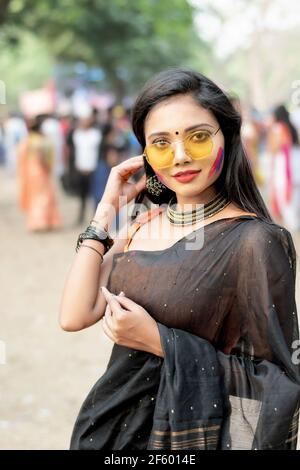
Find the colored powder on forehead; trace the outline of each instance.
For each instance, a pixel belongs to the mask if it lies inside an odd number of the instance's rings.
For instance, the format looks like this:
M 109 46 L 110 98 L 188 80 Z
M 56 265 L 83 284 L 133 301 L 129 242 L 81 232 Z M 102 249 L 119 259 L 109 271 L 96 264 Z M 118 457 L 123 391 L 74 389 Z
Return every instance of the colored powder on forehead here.
M 218 151 L 217 156 L 212 166 L 208 176 L 210 177 L 214 174 L 220 170 L 224 157 L 224 150 L 221 146 Z

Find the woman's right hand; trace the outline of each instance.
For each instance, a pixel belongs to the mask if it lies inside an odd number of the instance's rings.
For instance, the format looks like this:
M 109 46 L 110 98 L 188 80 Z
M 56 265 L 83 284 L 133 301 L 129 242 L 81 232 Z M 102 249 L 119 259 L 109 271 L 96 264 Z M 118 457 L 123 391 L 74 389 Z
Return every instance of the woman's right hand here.
M 146 177 L 145 173 L 136 183 L 127 181 L 131 176 L 143 167 L 144 163 L 142 155 L 130 158 L 111 168 L 104 192 L 99 205 L 103 205 L 103 203 L 113 205 L 116 210 L 118 210 L 124 205 L 129 203 L 133 199 L 145 188 L 146 182 Z

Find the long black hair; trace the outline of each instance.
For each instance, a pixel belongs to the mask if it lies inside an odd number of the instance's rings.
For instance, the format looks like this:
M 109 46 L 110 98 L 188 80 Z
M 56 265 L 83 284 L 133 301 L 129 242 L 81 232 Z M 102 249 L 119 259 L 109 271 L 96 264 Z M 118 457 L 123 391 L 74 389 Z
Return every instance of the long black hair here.
M 219 123 L 225 139 L 225 157 L 222 171 L 215 183 L 217 191 L 222 190 L 229 199 L 244 210 L 255 213 L 261 218 L 272 221 L 271 217 L 255 182 L 249 162 L 242 144 L 240 132 L 241 128 L 241 116 L 233 106 L 227 96 L 213 81 L 201 74 L 189 69 L 176 67 L 160 72 L 147 82 L 137 97 L 132 110 L 132 128 L 143 149 L 145 145 L 144 123 L 147 115 L 154 106 L 166 99 L 176 95 L 190 94 L 195 98 L 196 102 L 213 114 Z M 135 198 L 135 203 L 141 203 L 145 196 L 155 204 L 161 205 L 168 202 L 175 193 L 168 188 L 159 196 L 151 195 L 146 188 Z M 145 172 L 147 177 L 153 176 L 155 172 L 144 157 Z
M 279 122 L 286 124 L 289 129 L 292 139 L 293 144 L 297 146 L 299 145 L 299 141 L 298 134 L 296 129 L 293 125 L 290 119 L 289 113 L 285 106 L 281 104 L 274 109 L 273 113 L 276 121 Z

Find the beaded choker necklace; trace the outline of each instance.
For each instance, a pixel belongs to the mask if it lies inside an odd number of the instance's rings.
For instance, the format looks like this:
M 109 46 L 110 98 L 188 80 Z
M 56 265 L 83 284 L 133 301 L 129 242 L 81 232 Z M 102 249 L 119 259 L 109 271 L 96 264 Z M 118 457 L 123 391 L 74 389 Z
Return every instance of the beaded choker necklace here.
M 168 205 L 166 213 L 169 220 L 171 224 L 176 225 L 191 225 L 201 220 L 211 217 L 226 207 L 230 202 L 227 197 L 223 193 L 219 193 L 209 202 L 194 210 L 185 212 L 177 211 L 171 208 L 171 205 L 175 203 L 175 196 L 172 197 Z

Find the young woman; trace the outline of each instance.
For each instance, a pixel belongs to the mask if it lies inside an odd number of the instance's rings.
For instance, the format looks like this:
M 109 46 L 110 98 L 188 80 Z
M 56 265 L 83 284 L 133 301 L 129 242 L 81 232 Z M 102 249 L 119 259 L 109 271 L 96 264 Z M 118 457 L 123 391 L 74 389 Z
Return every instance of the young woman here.
M 290 449 L 296 447 L 300 391 L 298 350 L 298 328 L 295 298 L 295 251 L 290 233 L 272 221 L 256 186 L 240 138 L 241 119 L 224 93 L 211 80 L 196 72 L 178 68 L 161 72 L 145 85 L 137 99 L 132 114 L 133 131 L 144 149 L 143 156 L 133 157 L 112 168 L 106 188 L 91 225 L 78 239 L 78 252 L 67 278 L 60 310 L 60 324 L 64 330 L 75 331 L 91 326 L 101 319 L 104 332 L 115 344 L 106 371 L 93 387 L 82 406 L 73 429 L 70 449 Z M 130 202 L 152 201 L 154 207 L 144 212 L 112 242 L 108 234 L 114 208 L 120 210 L 124 197 Z M 147 175 L 133 185 L 129 177 L 143 167 Z
M 18 177 L 18 203 L 19 207 L 26 215 L 26 226 L 29 231 L 46 231 L 61 227 L 63 222 L 55 193 L 55 187 L 53 181 L 54 151 L 52 143 L 50 139 L 41 133 L 41 128 L 42 118 L 39 116 L 28 121 L 28 135 L 24 140 L 20 142 L 18 149 L 17 169 Z

